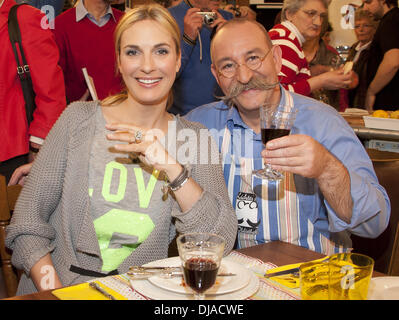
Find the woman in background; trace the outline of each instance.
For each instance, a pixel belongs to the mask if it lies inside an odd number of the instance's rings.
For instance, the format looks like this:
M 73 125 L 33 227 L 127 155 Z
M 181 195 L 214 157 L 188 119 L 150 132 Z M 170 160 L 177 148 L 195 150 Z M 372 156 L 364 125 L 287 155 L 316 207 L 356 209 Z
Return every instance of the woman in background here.
M 337 70 L 325 72 L 315 76 L 311 76 L 308 63 L 303 50 L 303 45 L 307 40 L 316 38 L 320 33 L 323 21 L 328 17 L 328 0 L 284 0 L 281 18 L 281 23 L 274 26 L 269 32 L 270 37 L 274 45 L 279 45 L 282 51 L 282 67 L 279 75 L 279 79 L 282 85 L 287 89 L 303 95 L 310 96 L 312 92 L 321 89 L 336 90 L 350 85 L 351 81 L 351 74 L 344 75 L 343 70 Z
M 365 99 L 368 86 L 367 83 L 367 62 L 369 58 L 369 51 L 372 40 L 377 28 L 378 23 L 370 12 L 359 8 L 355 13 L 355 23 L 354 30 L 358 41 L 351 46 L 348 56 L 347 61 L 354 61 L 353 69 L 357 74 L 359 78 L 359 83 L 357 87 L 348 91 L 349 106 L 355 108 L 360 108 L 365 109 Z
M 307 39 L 303 45 L 304 54 L 309 65 L 310 73 L 312 77 L 316 76 L 325 72 L 328 72 L 338 66 L 340 59 L 339 53 L 332 47 L 327 44 L 322 38 L 331 27 L 327 19 L 322 22 L 322 27 L 319 34 L 312 38 Z M 343 110 L 347 107 L 343 105 L 342 106 L 343 98 L 341 98 L 340 90 L 330 90 L 323 88 L 321 88 L 312 92 L 312 96 L 316 99 L 321 101 L 334 107 L 338 111 Z
M 127 91 L 101 101 L 72 103 L 63 113 L 51 131 L 33 165 L 20 196 L 10 225 L 7 229 L 6 245 L 13 250 L 12 262 L 15 267 L 24 271 L 16 294 L 23 294 L 80 283 L 97 277 L 126 272 L 131 265 L 139 265 L 167 257 L 169 244 L 177 233 L 198 232 L 212 232 L 223 236 L 226 240 L 225 254 L 233 247 L 237 229 L 237 220 L 227 193 L 220 163 L 208 159 L 213 155 L 218 155 L 218 150 L 203 127 L 167 113 L 167 108 L 171 102 L 171 88 L 180 66 L 180 35 L 178 26 L 166 9 L 157 4 L 136 7 L 125 14 L 117 26 L 115 44 L 118 67 Z

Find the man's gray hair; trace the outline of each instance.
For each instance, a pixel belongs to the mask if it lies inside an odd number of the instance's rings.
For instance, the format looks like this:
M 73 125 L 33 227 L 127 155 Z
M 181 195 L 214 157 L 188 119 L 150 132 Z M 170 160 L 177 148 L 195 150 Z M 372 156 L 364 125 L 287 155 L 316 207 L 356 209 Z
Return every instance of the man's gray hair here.
M 304 6 L 307 0 L 284 0 L 281 16 L 281 21 L 283 21 L 287 20 L 286 12 L 293 14 L 295 13 Z M 328 9 L 329 1 L 327 0 L 319 0 L 323 5 L 326 9 Z

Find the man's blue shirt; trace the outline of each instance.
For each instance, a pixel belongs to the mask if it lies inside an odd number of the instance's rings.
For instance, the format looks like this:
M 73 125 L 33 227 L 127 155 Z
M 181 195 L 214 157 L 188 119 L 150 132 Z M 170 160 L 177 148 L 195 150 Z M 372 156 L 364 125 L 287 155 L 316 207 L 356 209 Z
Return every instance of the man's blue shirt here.
M 263 181 L 249 174 L 249 171 L 262 168 L 263 164 L 260 154 L 264 147 L 260 136 L 243 122 L 236 108 L 229 108 L 221 101 L 198 107 L 186 115 L 186 119 L 201 123 L 208 128 L 218 145 L 224 160 L 224 174 L 230 198 L 240 220 L 244 222 L 239 230 L 238 243 L 240 247 L 276 240 L 290 242 L 320 252 L 328 254 L 349 249 L 351 245 L 349 232 L 365 237 L 375 237 L 384 231 L 388 223 L 390 214 L 390 202 L 385 190 L 378 182 L 371 162 L 363 146 L 352 129 L 334 108 L 307 97 L 290 92 L 294 107 L 299 111 L 290 134 L 304 134 L 313 137 L 342 162 L 349 172 L 353 205 L 353 212 L 351 222 L 347 223 L 340 219 L 324 198 L 315 179 L 306 178 L 299 175 L 287 174 L 285 179 L 280 183 Z M 245 210 L 241 212 L 237 206 L 237 200 L 242 201 L 239 196 L 242 191 L 256 194 L 258 210 Z M 281 88 L 282 96 L 280 104 L 287 104 L 287 91 Z M 247 167 L 244 171 L 242 167 L 244 163 Z M 246 218 L 250 224 L 245 223 Z

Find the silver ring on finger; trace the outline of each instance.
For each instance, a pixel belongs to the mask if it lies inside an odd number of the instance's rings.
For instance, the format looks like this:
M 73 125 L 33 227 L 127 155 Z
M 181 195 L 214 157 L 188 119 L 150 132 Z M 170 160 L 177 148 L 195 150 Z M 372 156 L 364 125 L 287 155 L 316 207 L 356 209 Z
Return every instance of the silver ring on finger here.
M 135 142 L 140 143 L 143 137 L 143 135 L 142 131 L 138 130 L 135 132 L 134 139 L 135 137 Z
M 128 142 L 130 144 L 132 144 L 136 142 L 135 134 L 133 134 Z

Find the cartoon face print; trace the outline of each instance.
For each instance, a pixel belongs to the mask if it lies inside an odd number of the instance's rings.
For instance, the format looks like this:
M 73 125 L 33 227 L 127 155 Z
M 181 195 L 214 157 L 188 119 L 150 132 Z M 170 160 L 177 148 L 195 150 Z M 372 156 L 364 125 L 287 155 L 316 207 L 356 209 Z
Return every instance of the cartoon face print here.
M 261 221 L 258 221 L 258 205 L 256 199 L 256 195 L 251 193 L 239 192 L 237 196 L 236 203 L 236 212 L 238 221 L 239 229 L 244 230 L 255 232 L 257 229 Z

